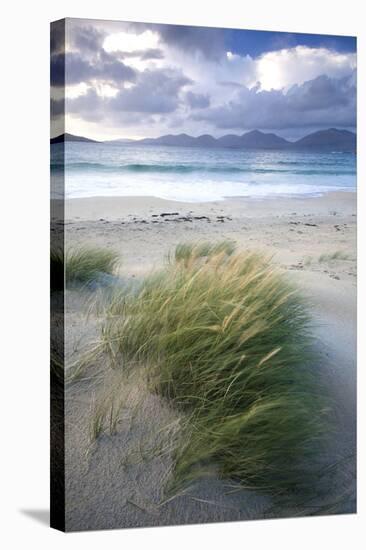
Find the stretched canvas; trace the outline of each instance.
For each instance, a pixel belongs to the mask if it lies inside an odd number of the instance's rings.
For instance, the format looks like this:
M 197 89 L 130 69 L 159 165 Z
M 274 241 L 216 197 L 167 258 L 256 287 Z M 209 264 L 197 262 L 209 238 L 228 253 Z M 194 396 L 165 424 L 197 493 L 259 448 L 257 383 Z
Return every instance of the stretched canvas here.
M 66 531 L 153 526 L 356 513 L 356 37 L 80 19 L 65 19 L 51 24 L 51 526 Z

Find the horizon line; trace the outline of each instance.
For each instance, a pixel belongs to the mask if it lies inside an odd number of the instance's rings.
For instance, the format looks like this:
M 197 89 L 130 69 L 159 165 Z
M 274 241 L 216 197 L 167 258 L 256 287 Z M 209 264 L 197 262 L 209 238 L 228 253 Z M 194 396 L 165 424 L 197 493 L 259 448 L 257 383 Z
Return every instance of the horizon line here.
M 252 129 L 240 134 L 233 133 L 229 133 L 216 137 L 211 134 L 206 133 L 195 136 L 182 132 L 174 134 L 163 134 L 156 137 L 127 138 L 114 138 L 101 140 L 88 137 L 84 135 L 74 134 L 70 132 L 65 132 L 49 138 L 51 140 L 56 139 L 62 136 L 67 135 L 85 139 L 99 143 L 106 143 L 114 141 L 122 141 L 124 140 L 133 142 L 137 142 L 148 139 L 155 140 L 167 136 L 186 136 L 195 139 L 205 136 L 209 136 L 216 140 L 218 140 L 228 135 L 232 136 L 241 137 L 251 133 L 256 132 L 266 135 L 274 135 L 290 143 L 295 143 L 299 140 L 307 136 L 319 132 L 332 130 L 352 132 L 356 136 L 357 134 L 355 129 L 355 131 L 342 128 L 332 127 L 313 131 L 305 134 L 293 141 L 278 135 L 274 132 L 265 132 L 257 128 Z

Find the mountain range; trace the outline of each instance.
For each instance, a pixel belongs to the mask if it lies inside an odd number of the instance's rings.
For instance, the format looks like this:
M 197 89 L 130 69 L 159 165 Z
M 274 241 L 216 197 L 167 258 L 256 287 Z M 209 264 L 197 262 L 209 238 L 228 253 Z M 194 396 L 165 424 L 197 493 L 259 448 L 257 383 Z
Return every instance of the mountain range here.
M 178 135 L 169 134 L 156 138 L 147 138 L 139 140 L 113 140 L 105 143 L 130 143 L 142 145 L 158 145 L 184 147 L 194 147 L 215 148 L 219 147 L 241 149 L 270 150 L 297 150 L 327 152 L 356 152 L 356 134 L 347 130 L 343 130 L 331 128 L 326 130 L 322 130 L 309 134 L 294 142 L 291 142 L 273 133 L 265 133 L 258 130 L 254 130 L 241 135 L 229 134 L 216 138 L 208 134 L 195 137 L 183 133 Z M 51 143 L 58 143 L 66 141 L 97 142 L 87 138 L 66 133 L 51 139 Z

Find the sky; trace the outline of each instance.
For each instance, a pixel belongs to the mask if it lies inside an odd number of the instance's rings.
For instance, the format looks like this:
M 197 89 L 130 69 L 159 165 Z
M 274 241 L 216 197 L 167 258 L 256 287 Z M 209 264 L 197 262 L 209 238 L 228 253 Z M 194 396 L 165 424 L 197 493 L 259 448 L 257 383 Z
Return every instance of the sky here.
M 356 130 L 356 39 L 351 37 L 141 23 L 67 19 L 64 37 L 62 24 L 54 24 L 51 39 L 51 110 L 54 121 L 52 134 L 57 135 L 63 111 L 64 79 L 65 74 L 65 128 L 67 132 L 100 140 L 124 138 L 135 139 L 182 133 L 198 136 L 207 133 L 217 137 L 230 133 L 241 134 L 254 129 L 275 133 L 289 139 L 296 139 L 313 131 L 334 127 Z

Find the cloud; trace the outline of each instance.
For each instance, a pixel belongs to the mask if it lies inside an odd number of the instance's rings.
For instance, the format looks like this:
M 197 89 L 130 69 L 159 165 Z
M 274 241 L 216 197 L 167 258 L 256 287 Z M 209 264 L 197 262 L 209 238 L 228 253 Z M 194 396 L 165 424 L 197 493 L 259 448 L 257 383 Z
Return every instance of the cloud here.
M 122 90 L 110 102 L 113 110 L 133 111 L 144 113 L 167 113 L 172 112 L 178 107 L 180 90 L 193 82 L 181 73 L 173 70 L 165 69 L 167 70 L 145 70 L 139 75 L 139 79 L 135 86 L 131 88 Z
M 243 86 L 243 85 L 237 82 L 233 81 L 220 81 L 217 83 L 221 86 L 232 88 L 242 88 Z
M 105 122 L 107 119 L 108 112 L 105 106 L 109 100 L 109 98 L 104 98 L 100 96 L 94 88 L 89 88 L 86 93 L 75 98 L 66 98 L 65 105 L 65 110 L 67 114 L 71 114 L 79 118 L 81 118 L 87 121 L 98 122 Z
M 68 33 L 70 44 L 72 48 L 85 53 L 95 53 L 100 51 L 103 45 L 106 36 L 106 32 L 104 32 L 97 28 L 91 25 L 85 26 L 79 26 L 73 27 Z
M 119 32 L 112 33 L 107 36 L 103 43 L 104 50 L 108 52 L 121 52 L 126 54 L 126 52 L 133 53 L 150 49 L 157 49 L 159 46 L 159 35 L 156 31 L 156 29 L 152 30 L 146 28 L 142 28 L 140 33 L 136 34 L 127 30 L 119 30 Z
M 83 82 L 87 83 L 94 80 L 118 84 L 128 81 L 133 82 L 136 75 L 133 69 L 102 50 L 92 61 L 85 59 L 77 52 L 70 52 L 65 54 L 56 54 L 51 57 L 51 72 L 54 86 L 63 86 L 64 82 L 64 72 L 65 70 L 67 86 L 71 86 Z
M 57 99 L 51 98 L 50 108 L 51 118 L 54 119 L 61 116 L 64 116 L 65 112 L 65 103 L 64 99 Z
M 324 48 L 312 48 L 304 46 L 297 46 L 292 48 L 279 50 L 265 53 L 255 61 L 255 68 L 256 80 L 261 84 L 261 89 L 266 90 L 288 88 L 295 84 L 300 84 L 324 74 L 330 77 L 340 78 L 349 74 L 356 66 L 356 54 L 352 53 L 341 53 Z
M 237 93 L 235 99 L 223 104 L 192 115 L 193 120 L 209 122 L 216 128 L 225 129 L 248 129 L 255 128 L 279 130 L 288 128 L 314 126 L 325 127 L 331 125 L 337 125 L 345 127 L 353 127 L 356 123 L 356 90 L 354 73 L 349 76 L 337 79 L 322 75 L 301 85 L 295 85 L 288 90 L 261 90 L 259 86 L 250 89 L 245 87 Z
M 137 113 L 141 115 L 166 114 L 174 112 L 182 102 L 180 95 L 181 89 L 193 83 L 183 73 L 169 69 L 163 70 L 145 70 L 139 74 L 136 83 L 132 88 L 121 88 L 114 97 L 101 97 L 95 89 L 91 88 L 84 94 L 67 100 L 67 112 L 78 114 L 87 120 L 113 119 L 118 121 L 120 113 Z M 135 118 L 137 123 L 147 119 L 141 116 Z
M 196 27 L 176 25 L 157 25 L 157 29 L 160 35 L 162 42 L 174 48 L 179 49 L 185 52 L 198 53 L 209 59 L 217 60 L 221 57 L 225 55 L 225 30 L 221 29 L 204 27 Z
M 193 55 L 197 54 L 211 60 L 218 60 L 225 55 L 225 29 L 215 28 L 164 24 L 138 23 L 131 22 L 126 24 L 126 31 L 136 35 L 140 36 L 148 31 L 158 36 L 160 43 L 174 50 L 179 51 Z
M 52 55 L 65 51 L 65 23 L 62 19 L 51 23 L 50 49 L 51 55 Z
M 135 57 L 139 58 L 144 61 L 154 59 L 164 59 L 164 53 L 161 49 L 157 48 L 149 48 L 144 50 L 125 51 L 119 52 L 119 57 L 123 59 L 127 58 Z
M 186 100 L 189 106 L 193 109 L 204 108 L 209 107 L 210 103 L 210 99 L 208 95 L 206 94 L 198 94 L 191 91 L 188 91 L 185 95 Z
M 290 108 L 305 112 L 309 110 L 322 110 L 339 109 L 354 104 L 356 96 L 356 90 L 353 76 L 337 79 L 329 77 L 325 75 L 321 75 L 315 79 L 307 82 L 300 86 L 296 85 L 289 90 L 286 96 Z

